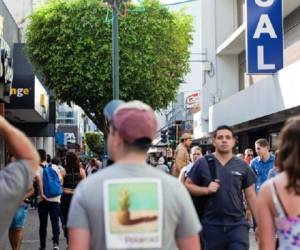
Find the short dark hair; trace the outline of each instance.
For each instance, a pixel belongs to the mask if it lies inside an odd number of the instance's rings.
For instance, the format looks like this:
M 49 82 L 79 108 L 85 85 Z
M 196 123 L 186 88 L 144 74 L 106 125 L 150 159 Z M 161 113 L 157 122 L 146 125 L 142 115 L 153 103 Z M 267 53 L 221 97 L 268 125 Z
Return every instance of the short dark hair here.
M 56 165 L 60 165 L 61 163 L 59 158 L 58 157 L 54 157 L 51 159 L 51 163 Z
M 234 133 L 232 128 L 226 125 L 221 125 L 220 127 L 219 125 L 213 133 L 213 138 L 216 138 L 217 134 L 218 131 L 221 130 L 227 130 L 231 132 L 233 137 L 235 137 Z
M 269 143 L 265 138 L 261 138 L 257 140 L 256 139 L 255 144 L 257 144 L 262 147 L 268 147 L 269 149 L 270 145 Z
M 50 163 L 51 161 L 51 156 L 48 154 L 47 153 L 46 159 L 47 163 Z M 53 164 L 55 164 L 54 162 Z
M 150 147 L 152 143 L 152 140 L 148 138 L 141 138 L 136 140 L 132 143 L 128 143 L 127 141 L 123 140 L 126 149 L 125 150 L 129 152 L 131 151 L 135 151 L 139 152 L 146 153 Z M 117 131 L 111 123 L 112 134 L 113 132 L 114 134 L 116 130 Z
M 152 140 L 148 138 L 141 138 L 136 140 L 132 143 L 130 143 L 130 144 L 125 141 L 124 140 L 125 150 L 128 151 L 134 151 L 144 153 L 146 153 L 150 147 L 152 143 Z
M 40 158 L 41 162 L 46 161 L 47 157 L 46 151 L 43 149 L 38 149 L 38 151 Z

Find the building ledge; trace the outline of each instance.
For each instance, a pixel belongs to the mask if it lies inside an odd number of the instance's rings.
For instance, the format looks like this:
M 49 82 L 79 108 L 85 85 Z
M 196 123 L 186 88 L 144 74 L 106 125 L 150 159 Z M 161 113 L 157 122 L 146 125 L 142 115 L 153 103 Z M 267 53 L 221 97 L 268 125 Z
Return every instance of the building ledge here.
M 299 96 L 300 88 L 298 76 L 298 72 L 300 71 L 300 59 L 298 61 L 284 68 L 273 75 L 267 77 L 252 85 L 248 88 L 238 92 L 233 95 L 210 107 L 209 108 L 209 131 L 212 132 L 221 124 L 226 124 L 230 126 L 234 126 L 260 118 L 268 116 L 273 114 L 300 107 L 300 101 Z M 230 110 L 230 115 L 227 114 Z
M 218 56 L 229 55 L 237 55 L 241 53 L 241 52 L 245 50 L 245 37 L 246 23 L 244 22 L 241 26 L 232 33 L 222 44 L 217 47 L 216 53 Z M 283 4 L 283 14 L 284 18 L 290 14 L 299 7 L 300 7 L 300 5 L 299 1 L 291 0 L 285 0 Z
M 245 28 L 246 26 L 244 22 L 239 28 L 222 43 L 217 49 L 217 50 L 216 54 L 220 56 L 225 55 L 237 55 L 243 51 L 244 49 L 245 51 Z

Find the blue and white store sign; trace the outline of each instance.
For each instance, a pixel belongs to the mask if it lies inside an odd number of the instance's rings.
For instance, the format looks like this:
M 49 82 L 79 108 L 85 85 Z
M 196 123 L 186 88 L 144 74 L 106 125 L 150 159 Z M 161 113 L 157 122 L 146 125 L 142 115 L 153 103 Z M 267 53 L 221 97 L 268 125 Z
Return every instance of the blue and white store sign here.
M 247 29 L 246 33 L 247 53 L 247 70 L 248 74 L 272 74 L 283 68 L 283 27 L 282 4 L 282 0 L 247 0 Z

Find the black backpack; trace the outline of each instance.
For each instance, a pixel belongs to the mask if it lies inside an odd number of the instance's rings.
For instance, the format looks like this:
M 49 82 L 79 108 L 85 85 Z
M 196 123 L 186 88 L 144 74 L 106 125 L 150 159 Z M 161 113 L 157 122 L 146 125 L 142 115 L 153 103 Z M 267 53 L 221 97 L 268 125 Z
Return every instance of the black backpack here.
M 213 195 L 195 196 L 191 195 L 192 200 L 197 213 L 199 219 L 202 217 L 206 204 L 211 197 Z M 208 164 L 212 180 L 215 180 L 216 178 L 216 169 L 214 157 L 210 154 L 204 156 Z

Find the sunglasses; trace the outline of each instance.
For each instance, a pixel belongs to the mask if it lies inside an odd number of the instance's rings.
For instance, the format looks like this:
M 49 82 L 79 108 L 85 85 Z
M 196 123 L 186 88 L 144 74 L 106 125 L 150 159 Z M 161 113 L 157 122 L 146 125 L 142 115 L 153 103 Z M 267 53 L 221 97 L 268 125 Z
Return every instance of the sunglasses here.
M 247 154 L 247 156 L 248 156 L 251 157 L 249 156 L 253 157 L 253 154 Z
M 202 155 L 199 153 L 193 153 L 193 155 Z

